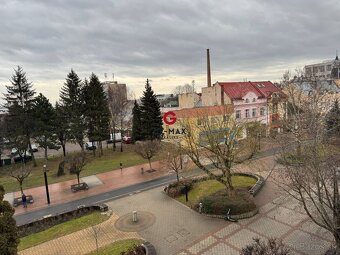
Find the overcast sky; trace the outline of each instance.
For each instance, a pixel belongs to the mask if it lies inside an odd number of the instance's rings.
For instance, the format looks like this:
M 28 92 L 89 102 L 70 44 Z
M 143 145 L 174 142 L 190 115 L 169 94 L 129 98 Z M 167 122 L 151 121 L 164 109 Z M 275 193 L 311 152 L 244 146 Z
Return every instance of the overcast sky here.
M 4 92 L 15 67 L 19 65 L 23 67 L 29 80 L 33 82 L 36 90 L 43 93 L 54 103 L 58 98 L 59 90 L 72 67 L 82 79 L 89 76 L 93 71 L 103 81 L 105 72 L 111 80 L 113 72 L 116 81 L 124 83 L 140 97 L 146 78 L 150 78 L 156 93 L 171 92 L 175 86 L 195 81 L 198 88 L 206 85 L 206 48 L 210 48 L 212 72 L 212 81 L 268 80 L 279 81 L 284 71 L 319 61 L 335 58 L 335 50 L 340 49 L 340 0 L 286 0 L 282 1 L 260 0 L 176 0 L 99 0 L 17 0 L 1 0 L 0 13 L 0 92 Z

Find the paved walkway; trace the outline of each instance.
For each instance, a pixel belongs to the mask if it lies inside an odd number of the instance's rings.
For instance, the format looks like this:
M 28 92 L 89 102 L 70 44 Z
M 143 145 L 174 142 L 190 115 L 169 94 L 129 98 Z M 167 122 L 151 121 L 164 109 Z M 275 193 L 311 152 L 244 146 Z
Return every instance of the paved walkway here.
M 257 237 L 264 241 L 271 237 L 281 239 L 286 246 L 291 249 L 291 254 L 310 255 L 318 255 L 323 254 L 331 245 L 333 238 L 330 233 L 314 224 L 308 217 L 301 206 L 296 201 L 291 198 L 280 197 L 260 208 L 260 213 L 253 218 L 242 220 L 237 223 L 231 223 L 213 233 L 206 235 L 194 243 L 189 245 L 181 252 L 177 255 L 226 255 L 238 255 L 242 248 L 253 242 L 253 238 Z
M 108 245 L 116 241 L 128 239 L 143 239 L 135 232 L 123 232 L 115 229 L 114 223 L 118 220 L 118 215 L 113 214 L 108 220 L 100 224 L 76 232 L 41 244 L 25 250 L 19 252 L 19 255 L 82 255 L 87 254 L 96 249 L 96 244 L 95 233 L 98 233 L 98 246 L 101 247 Z M 95 231 L 92 229 L 95 228 Z
M 85 191 L 80 191 L 75 193 L 71 191 L 70 186 L 77 183 L 76 179 L 49 185 L 50 200 L 52 204 L 59 204 L 80 199 L 86 197 L 91 196 L 113 190 L 139 183 L 140 183 L 155 179 L 169 174 L 168 171 L 161 167 L 159 162 L 153 162 L 152 167 L 158 170 L 151 172 L 145 171 L 150 168 L 148 164 L 139 165 L 126 168 L 123 168 L 122 173 L 119 169 L 108 172 L 81 178 L 84 181 L 88 182 L 90 189 Z M 20 206 L 15 208 L 15 215 L 20 214 L 48 207 L 46 196 L 45 186 L 42 186 L 24 190 L 26 195 L 33 195 L 34 199 L 34 204 L 28 204 L 27 209 Z M 6 194 L 6 197 L 12 205 L 13 197 L 21 197 L 20 191 L 16 191 L 18 192 Z M 143 176 L 141 173 L 141 166 L 145 169 Z

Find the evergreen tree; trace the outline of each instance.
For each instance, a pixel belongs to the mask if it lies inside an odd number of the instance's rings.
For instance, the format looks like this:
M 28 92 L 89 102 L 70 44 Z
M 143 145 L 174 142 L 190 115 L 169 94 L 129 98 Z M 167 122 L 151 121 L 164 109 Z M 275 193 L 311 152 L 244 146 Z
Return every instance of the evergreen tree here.
M 76 73 L 72 69 L 67 77 L 63 87 L 62 88 L 60 94 L 61 104 L 64 108 L 65 117 L 64 121 L 68 123 L 70 132 L 70 139 L 78 143 L 82 150 L 84 149 L 84 136 L 86 128 L 84 124 L 84 113 L 86 110 L 82 98 L 82 94 L 83 84 Z
M 143 93 L 141 108 L 141 115 L 142 137 L 143 140 L 147 140 L 160 139 L 162 132 L 162 116 L 160 110 L 160 105 L 152 89 L 148 79 L 147 78 L 145 89 Z
M 55 111 L 52 105 L 47 98 L 40 93 L 36 98 L 34 102 L 34 106 L 33 109 L 34 113 L 34 117 L 36 124 L 36 128 L 34 134 L 35 134 L 35 138 L 38 143 L 40 147 L 44 148 L 45 154 L 45 159 L 48 160 L 47 153 L 47 149 L 58 149 L 61 147 L 57 145 L 57 137 L 55 134 Z
M 86 125 L 87 129 L 87 135 L 90 142 L 98 141 L 100 149 L 102 155 L 102 146 L 101 141 L 106 139 L 110 132 L 110 128 L 109 124 L 110 120 L 110 112 L 108 106 L 108 101 L 103 86 L 96 75 L 92 73 L 90 77 L 89 82 L 85 82 L 83 97 L 85 103 L 87 107 L 85 114 Z
M 340 109 L 339 105 L 338 100 L 336 100 L 332 108 L 328 113 L 326 117 L 326 120 L 327 130 L 329 134 L 333 134 L 339 136 L 340 136 Z
M 69 138 L 69 131 L 68 127 L 69 127 L 68 123 L 65 118 L 66 114 L 66 112 L 65 107 L 57 103 L 56 102 L 55 109 L 55 132 L 59 141 L 59 145 L 62 146 L 64 158 L 66 155 L 66 143 Z
M 132 141 L 134 141 L 134 142 L 142 139 L 142 133 L 141 135 L 142 130 L 141 121 L 141 111 L 139 106 L 136 100 L 135 99 L 134 106 L 132 112 L 133 116 L 132 123 Z
M 0 186 L 0 254 L 7 255 L 16 255 L 17 253 L 17 247 L 19 243 L 19 240 L 17 232 L 16 222 L 14 218 L 13 217 L 14 213 L 14 209 L 11 206 L 7 201 L 4 201 L 5 190 L 4 190 L 3 186 Z
M 8 116 L 6 116 L 7 126 L 8 124 L 9 130 L 8 137 L 13 147 L 17 148 L 19 155 L 23 158 L 27 150 L 27 148 L 32 149 L 30 140 L 32 136 L 33 131 L 35 127 L 34 119 L 32 118 L 33 112 L 32 110 L 35 92 L 32 87 L 32 83 L 27 81 L 26 74 L 19 65 L 15 71 L 14 69 L 14 74 L 11 79 L 11 86 L 6 86 L 7 90 L 7 94 L 5 94 L 5 98 L 6 102 L 4 106 L 8 111 Z M 36 167 L 35 157 L 32 152 L 32 158 Z

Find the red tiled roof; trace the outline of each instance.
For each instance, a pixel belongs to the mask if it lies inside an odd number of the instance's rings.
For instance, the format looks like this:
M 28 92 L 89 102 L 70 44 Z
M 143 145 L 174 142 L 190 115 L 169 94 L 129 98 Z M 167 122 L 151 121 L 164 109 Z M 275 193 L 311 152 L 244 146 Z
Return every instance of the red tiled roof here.
M 230 98 L 234 100 L 237 99 L 242 99 L 242 97 L 246 95 L 248 92 L 252 92 L 256 94 L 259 98 L 266 98 L 270 97 L 272 93 L 277 92 L 281 93 L 281 90 L 277 87 L 271 82 L 269 81 L 264 81 L 254 82 L 248 81 L 250 82 L 218 82 L 218 84 L 222 87 L 224 91 Z
M 256 89 L 260 91 L 260 93 L 266 97 L 266 98 L 271 96 L 272 93 L 277 92 L 281 92 L 281 90 L 275 86 L 272 82 L 268 81 L 261 81 L 259 82 L 250 82 Z
M 233 106 L 230 104 L 226 105 L 212 106 L 203 107 L 191 108 L 187 108 L 179 110 L 175 110 L 173 111 L 176 115 L 177 117 L 182 118 L 201 117 L 208 116 L 225 115 L 223 114 L 230 115 L 233 113 Z
M 242 99 L 248 92 L 252 92 L 256 94 L 259 97 L 263 97 L 263 96 L 258 90 L 254 88 L 250 82 L 218 82 L 218 83 L 223 89 L 226 94 L 232 99 Z

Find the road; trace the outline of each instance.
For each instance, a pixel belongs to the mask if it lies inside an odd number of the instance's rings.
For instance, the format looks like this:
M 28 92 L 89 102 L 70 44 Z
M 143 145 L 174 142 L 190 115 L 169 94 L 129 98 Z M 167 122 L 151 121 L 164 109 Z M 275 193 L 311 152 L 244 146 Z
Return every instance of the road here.
M 103 202 L 110 200 L 111 201 L 120 198 L 124 196 L 131 195 L 146 190 L 161 186 L 166 185 L 176 180 L 176 175 L 170 175 L 142 183 L 137 184 L 114 190 L 96 195 L 69 202 L 63 204 L 51 205 L 49 207 L 18 215 L 15 215 L 14 217 L 18 225 L 22 225 L 36 220 L 50 214 L 55 215 L 74 209 L 81 205 L 90 205 Z

